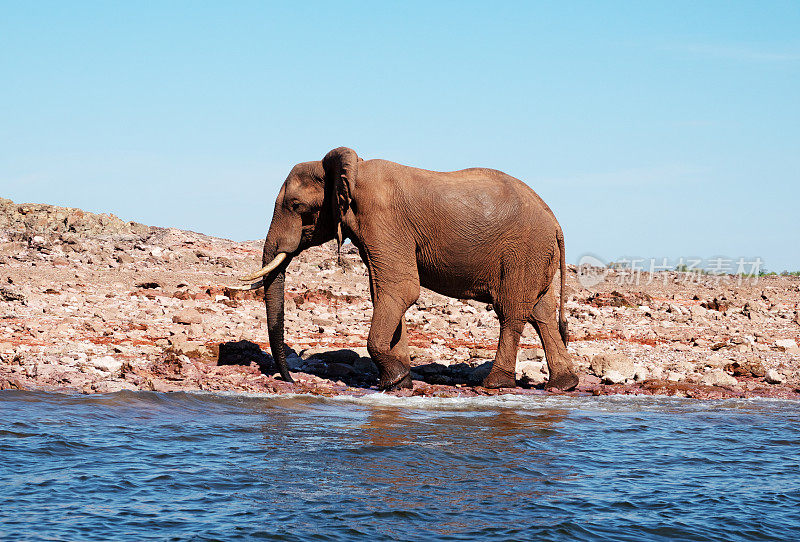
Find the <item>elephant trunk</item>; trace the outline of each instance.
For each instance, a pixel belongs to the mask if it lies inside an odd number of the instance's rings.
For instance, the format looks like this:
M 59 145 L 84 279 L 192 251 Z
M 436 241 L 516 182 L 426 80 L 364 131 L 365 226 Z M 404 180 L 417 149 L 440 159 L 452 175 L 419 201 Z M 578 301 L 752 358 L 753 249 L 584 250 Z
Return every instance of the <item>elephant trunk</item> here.
M 289 382 L 294 382 L 289 372 L 284 345 L 284 289 L 286 262 L 270 273 L 265 279 L 265 299 L 270 347 L 273 358 L 283 380 Z M 273 260 L 275 255 L 274 250 L 269 255 L 265 247 L 264 256 L 265 263 Z

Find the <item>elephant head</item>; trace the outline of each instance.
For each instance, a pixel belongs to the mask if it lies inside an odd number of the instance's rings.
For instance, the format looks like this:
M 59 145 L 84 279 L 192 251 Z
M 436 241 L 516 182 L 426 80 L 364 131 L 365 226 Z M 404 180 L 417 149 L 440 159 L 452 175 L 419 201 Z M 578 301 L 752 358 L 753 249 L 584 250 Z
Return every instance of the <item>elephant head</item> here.
M 335 238 L 341 246 L 343 238 L 342 221 L 350 206 L 350 188 L 357 174 L 359 158 L 352 149 L 341 147 L 329 152 L 322 160 L 297 164 L 291 171 L 280 189 L 275 205 L 272 221 L 264 243 L 262 269 L 240 280 L 247 281 L 261 280 L 247 289 L 264 286 L 270 348 L 282 378 L 287 381 L 292 381 L 286 361 L 284 346 L 284 284 L 286 268 L 294 256 L 307 248 L 319 245 Z

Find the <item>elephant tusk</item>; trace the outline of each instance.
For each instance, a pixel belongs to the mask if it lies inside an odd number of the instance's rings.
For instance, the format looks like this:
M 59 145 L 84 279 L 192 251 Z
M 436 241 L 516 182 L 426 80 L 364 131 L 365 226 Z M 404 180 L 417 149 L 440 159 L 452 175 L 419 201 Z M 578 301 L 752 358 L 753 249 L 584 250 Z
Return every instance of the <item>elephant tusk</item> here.
M 260 270 L 250 275 L 244 277 L 240 277 L 239 280 L 244 281 L 252 281 L 264 276 L 271 272 L 281 264 L 287 256 L 286 252 L 282 252 L 277 255 L 272 261 Z
M 260 288 L 264 286 L 263 280 L 259 280 L 259 281 L 247 286 L 227 286 L 224 288 L 239 291 L 244 291 L 255 290 Z

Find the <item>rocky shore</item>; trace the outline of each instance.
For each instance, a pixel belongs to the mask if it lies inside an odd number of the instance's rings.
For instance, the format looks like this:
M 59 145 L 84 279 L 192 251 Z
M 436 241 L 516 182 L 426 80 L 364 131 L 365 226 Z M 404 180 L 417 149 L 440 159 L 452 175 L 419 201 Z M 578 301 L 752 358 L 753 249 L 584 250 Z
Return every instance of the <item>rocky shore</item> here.
M 333 244 L 309 250 L 294 260 L 287 271 L 286 336 L 289 364 L 297 383 L 289 384 L 276 378 L 268 346 L 262 291 L 243 292 L 229 289 L 239 275 L 259 267 L 262 241 L 236 242 L 182 230 L 157 228 L 73 209 L 34 204 L 17 204 L 0 198 L 0 388 L 100 393 L 124 390 L 218 390 L 261 393 L 363 394 L 376 392 L 377 370 L 367 355 L 365 345 L 372 311 L 365 268 L 350 245 L 344 246 L 341 266 Z M 567 272 L 570 345 L 580 373 L 580 387 L 570 394 L 660 394 L 705 398 L 761 396 L 800 399 L 800 277 L 768 276 L 756 280 L 668 271 L 630 276 L 623 271 L 607 270 L 601 282 L 587 289 L 580 285 L 574 266 Z M 527 326 L 517 362 L 518 388 L 498 391 L 475 387 L 488 370 L 500 331 L 496 316 L 484 303 L 453 300 L 426 290 L 407 313 L 415 389 L 398 394 L 453 396 L 506 393 L 541 394 L 548 370 L 535 332 Z

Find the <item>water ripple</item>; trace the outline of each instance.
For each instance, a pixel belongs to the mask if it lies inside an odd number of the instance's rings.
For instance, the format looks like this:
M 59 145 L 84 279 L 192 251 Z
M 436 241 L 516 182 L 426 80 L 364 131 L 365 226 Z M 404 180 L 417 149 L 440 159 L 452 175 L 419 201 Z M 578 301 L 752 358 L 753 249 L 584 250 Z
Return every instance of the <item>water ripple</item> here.
M 265 396 L 228 394 L 127 392 L 91 396 L 3 391 L 0 400 L 0 540 L 354 540 L 367 538 L 406 540 L 793 540 L 800 524 L 800 403 L 774 400 L 696 401 L 678 398 L 505 396 L 462 399 L 401 398 L 380 394 L 358 397 Z

